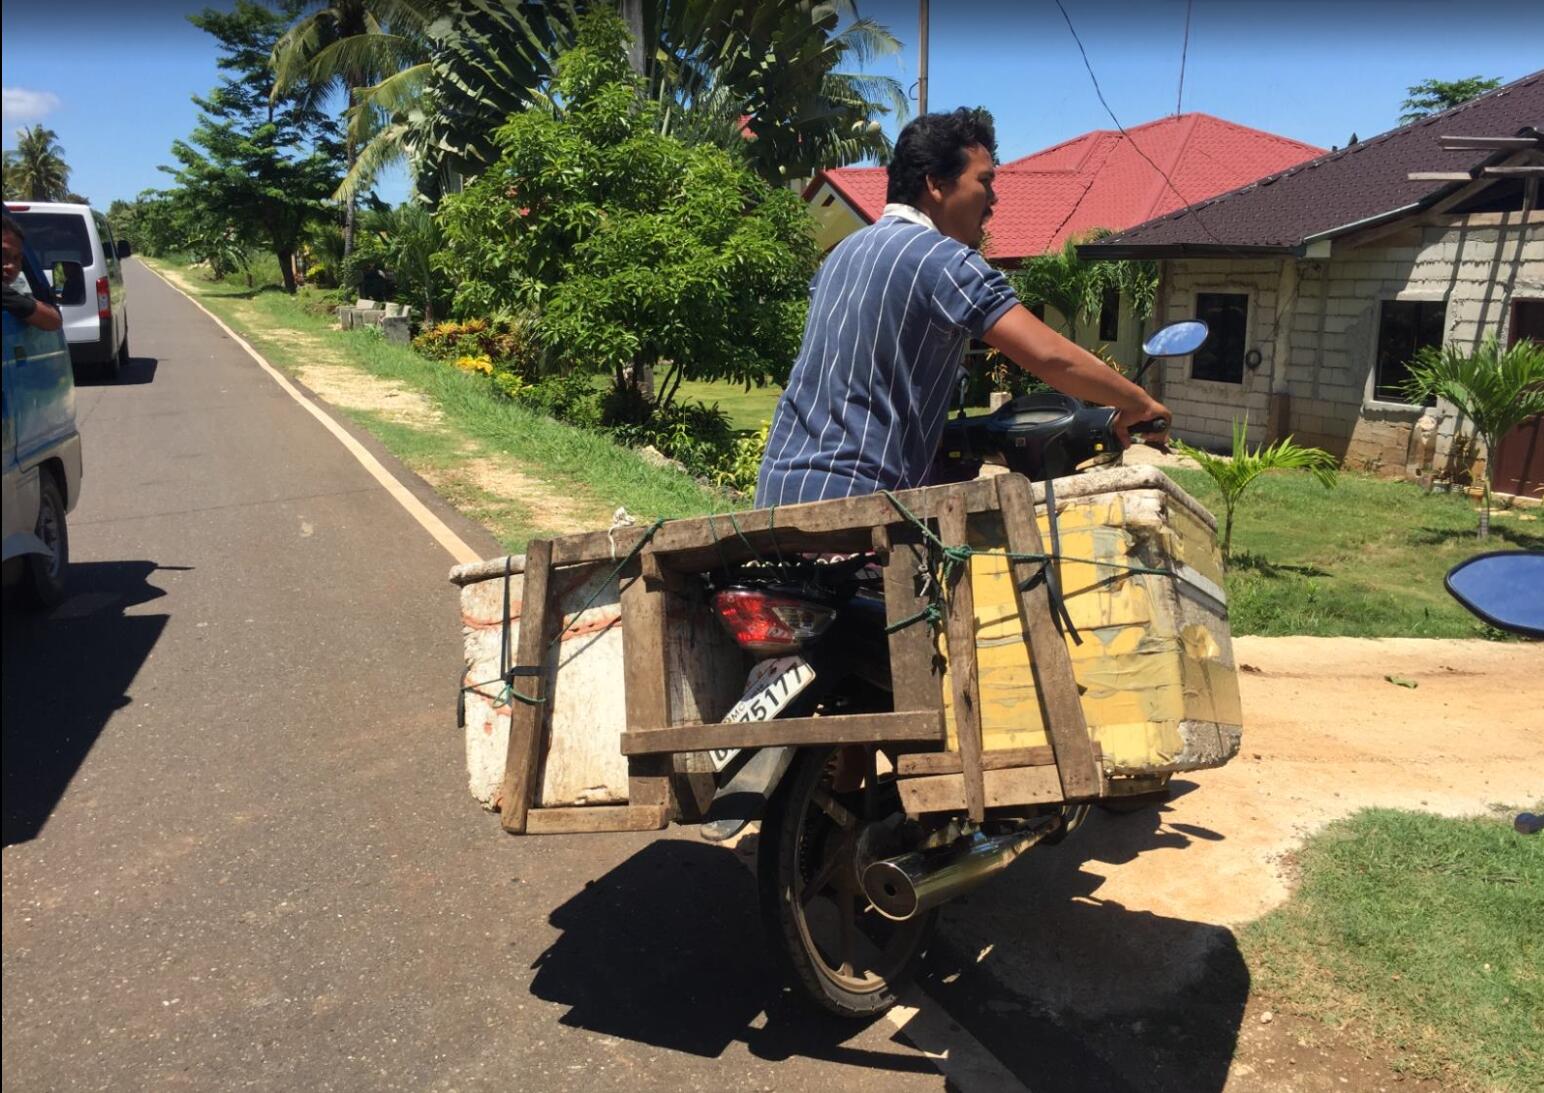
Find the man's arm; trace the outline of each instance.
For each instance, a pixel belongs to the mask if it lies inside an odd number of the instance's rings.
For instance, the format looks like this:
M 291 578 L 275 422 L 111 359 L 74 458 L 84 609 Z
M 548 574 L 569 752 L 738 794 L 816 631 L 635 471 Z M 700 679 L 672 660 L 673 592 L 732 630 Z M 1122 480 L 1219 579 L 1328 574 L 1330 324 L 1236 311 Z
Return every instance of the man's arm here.
M 1049 328 L 1021 304 L 1016 304 L 983 333 L 982 340 L 1005 355 L 1016 364 L 1058 390 L 1077 398 L 1117 408 L 1115 430 L 1123 444 L 1130 444 L 1129 425 L 1161 418 L 1166 422 L 1171 420 L 1170 412 L 1146 392 L 1089 352 Z M 1149 442 L 1161 443 L 1164 433 L 1153 433 Z
M 3 309 L 20 320 L 36 328 L 46 331 L 58 330 L 62 325 L 62 319 L 57 309 L 45 302 L 19 291 L 10 285 L 3 285 L 0 289 L 3 294 Z

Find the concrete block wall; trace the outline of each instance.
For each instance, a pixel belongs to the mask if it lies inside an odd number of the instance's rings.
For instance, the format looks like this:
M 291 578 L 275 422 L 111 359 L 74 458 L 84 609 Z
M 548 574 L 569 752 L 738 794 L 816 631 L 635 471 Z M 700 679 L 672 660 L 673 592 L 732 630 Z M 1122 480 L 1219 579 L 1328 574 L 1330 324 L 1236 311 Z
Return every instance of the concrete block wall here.
M 1234 416 L 1249 412 L 1251 442 L 1259 440 L 1272 390 L 1290 396 L 1289 427 L 1299 441 L 1330 449 L 1350 467 L 1392 474 L 1416 474 L 1434 464 L 1439 473 L 1454 471 L 1453 458 L 1471 459 L 1452 439 L 1467 432 L 1452 405 L 1427 408 L 1373 398 L 1373 376 L 1383 300 L 1445 300 L 1444 340 L 1472 349 L 1489 333 L 1506 342 L 1513 298 L 1544 298 L 1544 229 L 1531 225 L 1511 228 L 1432 226 L 1412 227 L 1380 243 L 1345 250 L 1320 260 L 1187 260 L 1164 262 L 1165 285 L 1160 294 L 1166 322 L 1192 316 L 1197 291 L 1247 292 L 1251 298 L 1247 344 L 1261 352 L 1262 363 L 1238 385 L 1192 380 L 1189 360 L 1167 362 L 1163 397 L 1176 414 L 1180 434 L 1204 443 L 1226 443 Z M 1296 264 L 1284 277 L 1283 261 Z
M 1245 345 L 1261 352 L 1261 363 L 1254 369 L 1245 368 L 1241 384 L 1191 378 L 1191 358 L 1169 359 L 1154 366 L 1162 373 L 1161 399 L 1175 413 L 1177 434 L 1194 444 L 1207 447 L 1226 447 L 1231 444 L 1234 421 L 1247 415 L 1249 442 L 1258 443 L 1264 436 L 1268 418 L 1278 328 L 1291 317 L 1278 312 L 1281 263 L 1268 260 L 1183 260 L 1164 263 L 1165 282 L 1159 294 L 1159 325 L 1195 317 L 1195 294 L 1208 292 L 1243 293 L 1249 296 Z

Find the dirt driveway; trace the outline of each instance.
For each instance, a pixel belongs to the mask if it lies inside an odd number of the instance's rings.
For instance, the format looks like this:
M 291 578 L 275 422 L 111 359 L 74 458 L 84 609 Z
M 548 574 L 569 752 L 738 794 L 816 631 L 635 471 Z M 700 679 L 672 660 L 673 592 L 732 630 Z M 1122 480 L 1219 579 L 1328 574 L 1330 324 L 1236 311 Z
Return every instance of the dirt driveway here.
M 1242 754 L 1228 766 L 1176 779 L 1170 802 L 1126 817 L 1097 813 L 1075 840 L 1046 850 L 946 912 L 944 934 L 962 960 L 1010 991 L 1024 1012 L 1003 1015 L 1009 1028 L 1035 1014 L 1074 1030 L 1127 1080 L 1143 1088 L 1314 1089 L 1377 1088 L 1391 1079 L 1385 1066 L 1335 1044 L 1314 1021 L 1266 1016 L 1270 1001 L 1255 996 L 1231 928 L 1259 917 L 1289 896 L 1284 859 L 1309 832 L 1368 805 L 1475 814 L 1499 803 L 1521 808 L 1544 799 L 1544 649 L 1537 644 L 1415 639 L 1239 638 L 1235 642 L 1243 689 L 1245 730 Z M 929 988 L 965 1006 L 965 993 L 940 982 Z M 987 1036 L 994 1050 L 1011 1053 L 1013 1035 Z

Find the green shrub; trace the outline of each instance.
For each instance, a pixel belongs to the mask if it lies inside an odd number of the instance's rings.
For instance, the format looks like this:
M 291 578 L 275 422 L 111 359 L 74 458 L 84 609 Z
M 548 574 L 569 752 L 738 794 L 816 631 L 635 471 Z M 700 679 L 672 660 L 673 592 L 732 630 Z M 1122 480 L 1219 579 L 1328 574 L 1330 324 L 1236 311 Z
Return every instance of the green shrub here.
M 693 401 L 664 407 L 655 406 L 645 422 L 614 425 L 610 431 L 619 443 L 638 448 L 652 446 L 666 456 L 682 463 L 693 476 L 716 481 L 733 460 L 735 441 L 728 415 L 715 404 L 710 407 Z
M 580 374 L 567 373 L 546 376 L 528 384 L 516 399 L 523 405 L 567 424 L 588 428 L 598 428 L 602 423 L 601 396 L 590 377 Z
M 539 360 L 539 349 L 530 334 L 530 325 L 521 320 L 505 319 L 475 319 L 464 322 L 442 322 L 426 328 L 413 340 L 414 347 L 422 354 L 436 360 L 455 360 L 462 357 L 486 357 L 502 370 L 515 372 L 527 378 L 533 375 Z
M 770 431 L 770 422 L 764 422 L 758 431 L 738 438 L 733 442 L 727 461 L 715 477 L 716 484 L 739 492 L 747 496 L 754 495 L 760 468 Z

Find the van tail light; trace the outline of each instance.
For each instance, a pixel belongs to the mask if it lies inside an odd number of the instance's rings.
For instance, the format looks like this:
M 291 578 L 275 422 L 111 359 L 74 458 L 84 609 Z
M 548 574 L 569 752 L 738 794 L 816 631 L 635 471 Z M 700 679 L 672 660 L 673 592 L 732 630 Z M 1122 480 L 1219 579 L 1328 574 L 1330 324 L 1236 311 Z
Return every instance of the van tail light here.
M 801 599 L 754 590 L 731 589 L 718 592 L 713 599 L 714 611 L 725 628 L 741 647 L 753 653 L 776 655 L 795 652 L 807 642 L 820 636 L 833 623 L 836 611 Z
M 96 279 L 96 294 L 98 310 L 99 319 L 109 319 L 111 315 L 111 303 L 109 279 L 105 277 Z
M 5 209 L 10 212 L 23 212 L 30 211 L 31 205 L 23 204 L 5 203 Z

